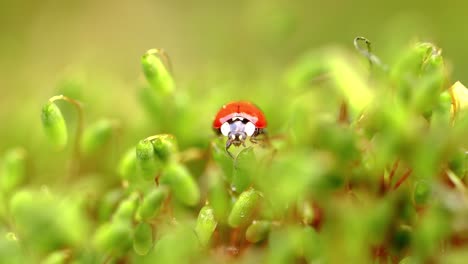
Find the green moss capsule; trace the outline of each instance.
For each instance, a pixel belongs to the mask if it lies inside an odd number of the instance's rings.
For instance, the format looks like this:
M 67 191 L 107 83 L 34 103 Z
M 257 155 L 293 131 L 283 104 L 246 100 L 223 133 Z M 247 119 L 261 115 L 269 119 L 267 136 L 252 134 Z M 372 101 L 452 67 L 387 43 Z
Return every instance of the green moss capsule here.
M 93 153 L 107 143 L 111 138 L 114 127 L 114 122 L 109 120 L 101 120 L 90 126 L 84 131 L 80 145 L 80 148 L 83 153 L 88 154 Z
M 143 69 L 143 72 L 147 80 L 153 89 L 160 94 L 171 94 L 175 88 L 175 84 L 173 79 L 169 71 L 166 67 L 161 59 L 163 54 L 161 50 L 155 49 L 150 49 L 143 55 L 141 61 Z
M 154 150 L 159 159 L 165 162 L 169 161 L 174 155 L 177 151 L 177 144 L 174 137 L 172 135 L 164 134 L 156 136 L 154 140 L 152 140 Z
M 138 205 L 138 194 L 134 193 L 120 203 L 115 212 L 113 216 L 113 220 L 120 220 L 128 222 L 131 222 L 134 218 L 135 213 Z
M 122 252 L 126 250 L 131 247 L 132 243 L 132 229 L 130 223 L 126 223 L 119 221 L 107 223 L 99 227 L 95 234 L 93 241 L 94 246 L 99 250 L 103 252 L 109 252 L 109 251 L 117 253 Z
M 194 206 L 199 202 L 200 198 L 200 191 L 196 182 L 190 173 L 183 165 L 176 163 L 172 163 L 167 166 L 165 170 L 161 176 L 160 183 L 169 185 L 170 188 L 175 198 L 180 202 L 186 205 L 190 206 Z
M 163 203 L 167 196 L 168 192 L 168 190 L 162 186 L 149 192 L 144 198 L 139 208 L 137 213 L 138 217 L 142 220 L 148 220 L 156 216 L 158 213 Z
M 431 54 L 423 63 L 420 75 L 420 80 L 419 84 L 415 88 L 415 94 L 413 102 L 414 108 L 422 112 L 428 112 L 433 110 L 437 106 L 440 97 L 440 93 L 443 91 L 445 79 L 445 67 L 444 63 L 443 58 L 438 50 L 434 50 Z
M 137 172 L 136 163 L 137 165 L 136 158 L 136 149 L 137 148 L 133 147 L 129 149 L 128 149 L 121 158 L 118 164 L 118 173 L 122 180 L 126 180 L 131 181 L 135 179 Z
M 442 91 L 445 75 L 444 65 L 440 50 L 433 43 L 417 43 L 402 55 L 397 61 L 390 73 L 390 77 L 395 84 L 398 97 L 403 102 L 409 102 L 416 111 L 424 113 L 429 112 L 436 106 L 439 96 Z
M 248 228 L 246 232 L 246 240 L 252 243 L 256 243 L 259 242 L 263 240 L 267 237 L 271 227 L 271 223 L 268 221 L 254 221 Z
M 449 91 L 443 91 L 439 96 L 438 101 L 436 105 L 433 110 L 426 116 L 430 117 L 431 123 L 435 126 L 439 126 L 443 124 L 445 124 L 446 125 L 450 123 L 452 116 L 451 108 L 452 106 L 452 98 Z
M 4 156 L 0 166 L 0 186 L 1 190 L 5 193 L 9 193 L 22 183 L 23 183 L 26 177 L 26 150 L 19 148 L 8 150 Z
M 137 144 L 136 151 L 136 161 L 137 161 L 136 165 L 138 174 L 145 180 L 154 180 L 154 179 L 161 166 L 160 162 L 156 158 L 153 145 L 150 140 L 142 140 Z
M 60 110 L 54 102 L 48 102 L 42 109 L 42 122 L 46 135 L 52 144 L 56 147 L 60 149 L 66 145 L 68 137 L 67 129 L 65 121 L 62 114 Z
M 240 194 L 238 200 L 234 204 L 229 216 L 228 220 L 228 224 L 232 227 L 238 227 L 247 224 L 250 220 L 258 201 L 259 197 L 260 197 L 258 192 L 252 188 Z
M 153 245 L 153 233 L 152 229 L 150 225 L 146 223 L 139 223 L 134 232 L 133 244 L 133 248 L 135 252 L 139 255 L 145 255 L 149 252 Z
M 200 211 L 197 220 L 195 231 L 200 242 L 203 246 L 209 245 L 208 244 L 217 225 L 217 221 L 215 219 L 213 208 L 212 209 L 210 205 L 205 205 Z
M 421 71 L 424 61 L 428 59 L 433 51 L 436 47 L 431 43 L 417 43 L 404 53 L 397 61 L 390 73 L 391 78 L 399 84 L 404 86 L 403 88 L 407 88 L 411 81 L 413 81 Z
M 108 221 L 114 212 L 119 203 L 123 197 L 124 195 L 123 191 L 119 188 L 120 189 L 116 189 L 106 192 L 106 194 L 100 199 L 98 207 L 98 220 L 101 222 Z

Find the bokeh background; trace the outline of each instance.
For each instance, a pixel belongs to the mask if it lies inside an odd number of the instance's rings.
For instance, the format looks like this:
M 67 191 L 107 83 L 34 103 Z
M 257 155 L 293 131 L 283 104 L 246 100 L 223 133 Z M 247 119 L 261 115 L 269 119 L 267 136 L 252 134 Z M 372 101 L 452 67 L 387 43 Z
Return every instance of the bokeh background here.
M 88 117 L 107 115 L 139 120 L 141 114 L 136 93 L 141 75 L 140 57 L 149 48 L 162 47 L 170 54 L 176 79 L 182 89 L 196 89 L 191 94 L 200 95 L 199 90 L 208 91 L 212 94 L 223 94 L 225 98 L 248 98 L 257 85 L 252 81 L 260 76 L 278 74 L 305 52 L 325 46 L 336 45 L 352 48 L 352 39 L 360 34 L 372 40 L 375 53 L 387 63 L 391 63 L 396 51 L 416 40 L 432 41 L 442 47 L 444 56 L 453 70 L 452 79 L 468 82 L 465 70 L 468 66 L 468 57 L 465 10 L 468 6 L 465 1 L 327 1 L 287 1 L 283 0 L 227 1 L 202 0 L 198 1 L 162 1 L 146 0 L 124 1 L 70 1 L 48 0 L 40 1 L 0 0 L 0 115 L 1 133 L 0 150 L 19 145 L 28 145 L 40 149 L 43 135 L 40 131 L 39 109 L 46 99 L 57 93 L 60 81 L 74 77 L 84 84 L 81 91 L 83 99 L 98 98 L 96 102 L 87 106 Z M 281 83 L 270 92 L 266 89 L 256 95 L 270 101 L 281 95 Z M 220 105 L 225 102 L 218 101 L 212 105 Z M 209 115 L 206 124 L 212 121 Z
M 361 263 L 371 255 L 387 258 L 386 248 L 399 260 L 409 254 L 437 264 L 441 246 L 448 259 L 466 259 L 466 244 L 456 245 L 457 235 L 466 240 L 466 168 L 466 118 L 449 127 L 450 103 L 458 102 L 446 94 L 431 93 L 458 80 L 468 86 L 468 56 L 466 26 L 467 1 L 352 1 L 258 0 L 218 1 L 92 0 L 72 1 L 50 0 L 0 0 L 0 239 L 0 254 L 20 255 L 20 245 L 34 253 L 30 259 L 42 259 L 62 245 L 70 246 L 71 253 L 84 260 L 107 251 L 103 229 L 111 238 L 124 228 L 123 238 L 109 242 L 109 248 L 136 256 L 127 246 L 133 243 L 134 213 L 139 196 L 153 188 L 152 173 L 166 179 L 176 200 L 166 199 L 156 237 L 146 231 L 148 246 L 154 237 L 159 243 L 152 252 L 159 258 L 183 257 L 199 243 L 186 243 L 200 206 L 208 199 L 225 213 L 230 211 L 230 202 L 251 184 L 264 194 L 265 220 L 280 220 L 268 239 L 268 247 L 251 247 L 254 251 L 245 255 L 257 264 L 262 254 L 281 263 L 281 256 L 300 254 L 297 241 L 303 241 L 321 257 L 321 245 L 334 245 L 323 250 L 323 256 L 338 264 L 349 258 L 351 263 Z M 251 100 L 265 112 L 275 154 L 268 158 L 269 148 L 250 149 L 233 162 L 225 155 L 223 138 L 217 141 L 211 125 L 214 115 L 224 103 L 239 99 Z M 111 121 L 110 136 L 95 136 L 96 150 L 86 154 L 80 144 L 74 153 L 75 129 L 78 123 L 75 108 L 61 101 L 57 103 L 68 126 L 69 140 L 65 148 L 59 150 L 48 142 L 41 123 L 41 110 L 49 98 L 59 93 L 81 101 L 87 130 L 99 120 Z M 165 165 L 148 173 L 150 181 L 140 182 L 142 158 L 133 148 L 142 138 L 161 133 L 173 134 L 180 151 L 174 159 L 158 160 Z M 170 56 L 176 87 L 174 94 L 163 96 L 161 84 L 150 87 L 142 72 L 141 56 L 151 48 L 164 48 Z M 445 83 L 445 67 L 439 67 L 440 55 L 432 54 L 433 64 L 412 72 L 416 59 L 405 61 L 416 41 L 429 41 L 441 48 L 449 74 Z M 375 65 L 370 70 L 368 61 L 353 48 L 353 38 L 363 35 L 371 40 L 373 52 L 389 67 L 400 60 L 389 78 L 377 78 L 368 83 L 363 79 L 383 72 Z M 349 101 L 351 120 L 373 94 L 379 96 L 375 104 L 350 127 L 335 122 L 344 97 Z M 225 214 L 218 230 L 226 241 L 217 242 L 216 250 L 232 250 L 232 238 L 237 232 Z M 390 85 L 396 85 L 398 94 L 396 103 L 385 98 Z M 288 218 L 308 226 L 306 236 L 297 240 L 300 230 Z M 320 83 L 316 78 L 325 68 L 333 81 Z M 427 104 L 432 116 L 431 126 L 420 116 Z M 180 232 L 164 225 L 175 219 L 184 225 Z M 193 160 L 174 162 L 188 153 L 193 155 Z M 8 181 L 18 184 L 11 190 L 2 190 Z M 127 222 L 120 226 L 119 208 L 121 208 Z M 459 189 L 448 189 L 447 178 Z M 299 85 L 291 84 L 291 77 L 298 77 Z M 321 230 L 318 237 L 309 225 Z M 222 196 L 211 197 L 212 189 Z M 460 84 L 459 97 L 466 91 Z M 366 201 L 354 204 L 354 197 Z M 251 219 L 239 211 L 239 218 Z M 97 247 L 88 250 L 89 241 Z M 181 263 L 177 261 L 158 261 L 162 263 Z M 395 190 L 410 175 L 404 186 Z M 359 249 L 369 246 L 368 253 Z

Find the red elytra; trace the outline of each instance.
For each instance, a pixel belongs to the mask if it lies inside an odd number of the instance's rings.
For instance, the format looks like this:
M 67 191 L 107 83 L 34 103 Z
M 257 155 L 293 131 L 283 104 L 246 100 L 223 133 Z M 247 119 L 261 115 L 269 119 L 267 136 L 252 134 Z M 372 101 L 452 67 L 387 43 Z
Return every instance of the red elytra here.
M 213 128 L 218 129 L 222 126 L 223 123 L 235 117 L 242 117 L 247 119 L 255 125 L 255 127 L 261 129 L 266 128 L 267 124 L 266 118 L 261 110 L 256 106 L 252 103 L 248 101 L 235 101 L 227 104 L 222 107 L 218 112 L 213 122 Z

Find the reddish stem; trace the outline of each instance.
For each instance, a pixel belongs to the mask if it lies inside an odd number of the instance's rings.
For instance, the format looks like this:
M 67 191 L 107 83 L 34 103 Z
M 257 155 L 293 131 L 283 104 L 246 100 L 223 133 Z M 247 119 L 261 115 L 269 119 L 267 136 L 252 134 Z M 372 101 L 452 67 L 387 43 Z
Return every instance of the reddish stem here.
M 393 189 L 394 190 L 395 190 L 409 177 L 412 172 L 412 169 L 411 168 L 407 170 L 402 177 L 398 180 Z
M 349 116 L 347 104 L 343 101 L 340 106 L 338 120 L 339 123 L 342 123 L 347 124 L 349 120 Z
M 395 162 L 389 175 L 389 185 L 391 185 L 392 180 L 395 174 L 398 167 L 399 163 L 400 160 L 398 158 Z

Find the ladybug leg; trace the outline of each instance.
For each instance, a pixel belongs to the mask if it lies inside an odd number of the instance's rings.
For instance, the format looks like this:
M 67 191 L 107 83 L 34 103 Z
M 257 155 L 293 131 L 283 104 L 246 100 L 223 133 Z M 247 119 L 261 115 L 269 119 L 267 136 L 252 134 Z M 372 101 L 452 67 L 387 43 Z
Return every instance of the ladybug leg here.
M 255 136 L 251 136 L 250 138 L 250 142 L 254 144 L 257 144 L 258 142 L 258 141 Z
M 226 142 L 226 144 L 225 149 L 228 155 L 233 159 L 234 159 L 234 156 L 232 154 L 229 150 L 229 149 L 232 144 L 232 140 L 230 139 L 229 138 Z
M 260 129 L 262 130 L 258 130 L 255 134 L 250 137 L 250 141 L 254 144 L 256 144 L 261 143 L 263 147 L 266 146 L 271 146 L 271 144 L 267 133 L 265 129 Z

